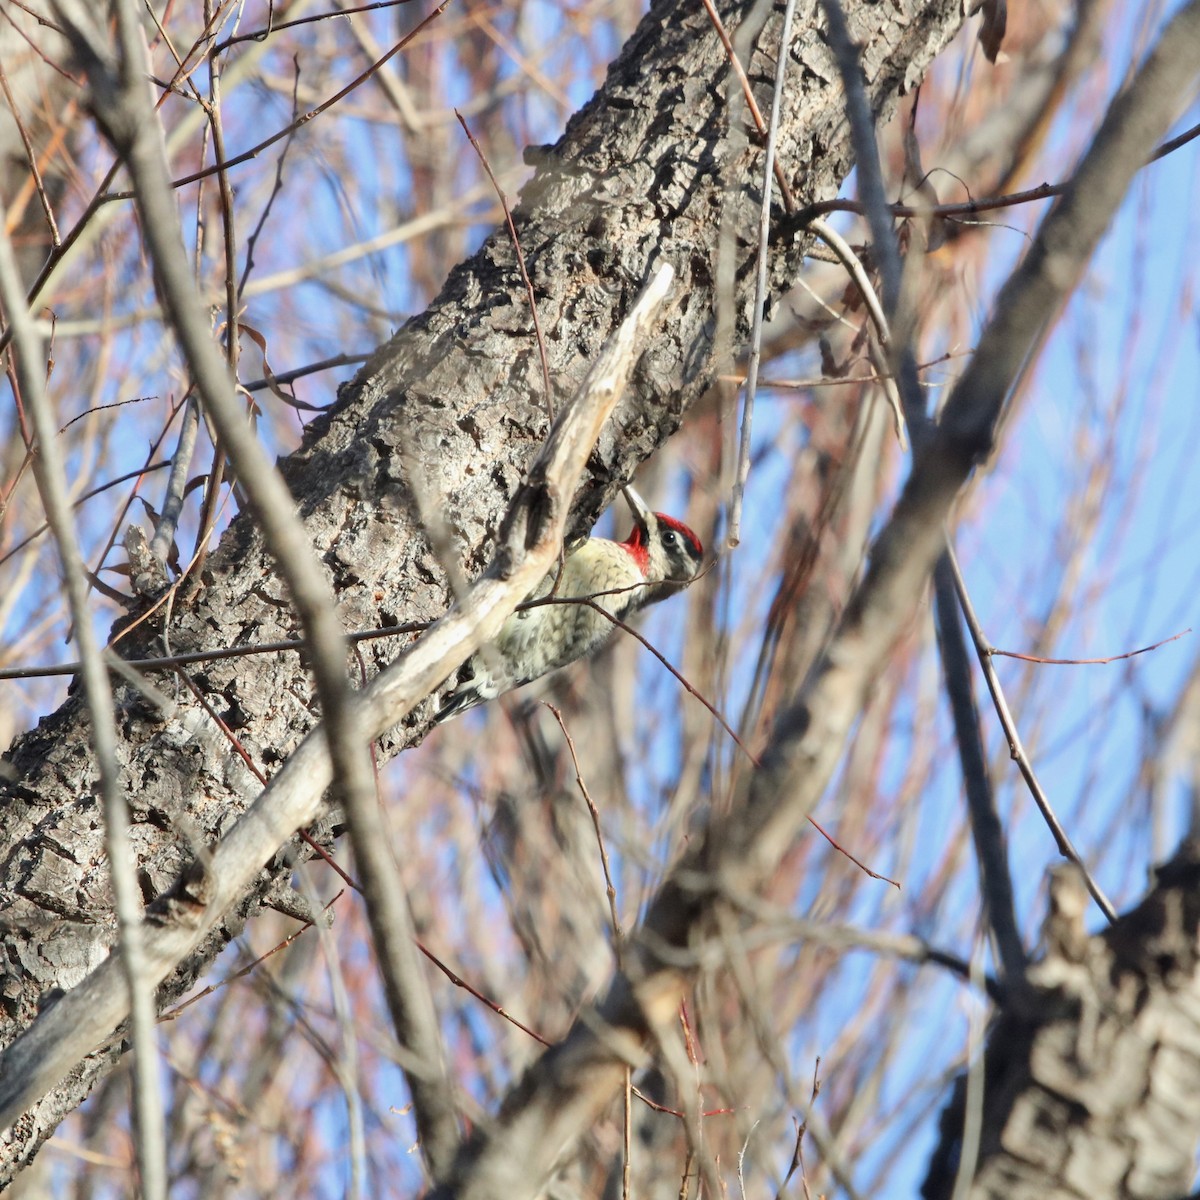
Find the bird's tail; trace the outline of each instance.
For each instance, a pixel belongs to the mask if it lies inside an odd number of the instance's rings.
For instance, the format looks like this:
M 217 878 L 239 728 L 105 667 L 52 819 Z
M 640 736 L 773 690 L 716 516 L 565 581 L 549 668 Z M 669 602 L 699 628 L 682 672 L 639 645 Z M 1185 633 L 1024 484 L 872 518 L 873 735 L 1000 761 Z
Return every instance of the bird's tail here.
M 477 687 L 469 684 L 457 689 L 444 697 L 433 719 L 433 725 L 439 725 L 482 703 L 484 699 Z

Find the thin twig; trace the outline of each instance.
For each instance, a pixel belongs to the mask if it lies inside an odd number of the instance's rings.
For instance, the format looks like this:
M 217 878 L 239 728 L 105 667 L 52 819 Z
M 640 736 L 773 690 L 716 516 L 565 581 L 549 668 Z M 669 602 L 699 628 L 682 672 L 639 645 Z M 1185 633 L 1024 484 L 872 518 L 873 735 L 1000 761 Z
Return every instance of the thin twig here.
M 946 556 L 940 558 L 934 573 L 937 636 L 954 726 L 971 829 L 978 862 L 985 917 L 994 937 L 1002 977 L 1006 985 L 1015 990 L 1023 985 L 1027 961 L 1018 925 L 1005 836 L 988 771 L 966 644 L 961 628 L 953 571 Z
M 481 992 L 468 981 L 458 974 L 419 940 L 416 945 L 421 952 L 446 978 L 453 985 L 465 991 L 509 1023 L 545 1047 L 553 1046 L 553 1042 L 520 1021 L 499 1004 Z M 685 1117 L 684 1113 L 659 1103 L 648 1096 L 635 1086 L 630 1085 L 631 1094 L 652 1110 L 681 1119 Z M 707 1118 L 722 1115 L 729 1115 L 734 1111 L 727 1108 L 704 1110 L 700 1115 Z
M 2 62 L 0 62 L 0 85 L 8 106 L 8 110 L 17 129 L 25 152 L 26 161 L 50 231 L 53 247 L 58 248 L 61 244 L 61 238 L 51 205 L 38 164 L 38 158 L 14 97 Z
M 504 1019 L 544 1046 L 549 1047 L 553 1043 L 521 1022 L 500 1005 L 483 994 L 450 968 L 418 939 L 415 943 L 418 950 L 443 973 L 453 985 L 464 990 Z
M 583 778 L 573 739 L 558 708 L 547 702 L 546 706 L 561 728 L 574 766 L 576 783 L 590 812 L 599 849 L 609 905 L 613 935 L 614 955 L 618 971 L 623 970 L 623 935 L 618 915 L 616 893 L 611 874 L 609 859 L 601 828 L 599 812 Z
M 451 0 L 442 0 L 436 7 L 382 56 L 340 90 L 251 148 L 225 161 L 223 165 L 226 169 L 251 161 L 276 142 L 291 135 L 297 129 L 310 122 L 338 103 L 381 70 L 383 66 L 421 34 L 448 6 Z M 217 173 L 218 167 L 212 166 L 172 180 L 170 186 L 176 190 Z M 108 191 L 100 199 L 100 204 L 136 198 L 134 191 Z
M 220 97 L 221 58 L 215 49 L 207 56 L 209 68 L 209 94 L 207 99 L 199 98 L 211 132 L 214 164 L 217 180 L 224 256 L 225 324 L 225 352 L 230 375 L 235 381 L 238 376 L 239 343 L 237 321 L 239 292 L 237 284 L 236 241 L 234 206 L 225 147 Z M 206 481 L 200 521 L 189 571 L 197 579 L 207 557 L 210 539 L 215 526 L 226 462 L 226 455 L 217 420 L 217 430 L 212 432 L 213 460 Z M 213 26 L 217 18 L 211 0 L 204 0 L 205 31 Z M 198 260 L 204 240 L 198 237 L 196 251 Z
M 127 528 L 125 521 L 135 501 L 139 496 L 142 481 L 140 477 L 134 487 L 120 505 L 116 516 L 111 522 L 108 535 L 96 554 L 91 581 L 93 587 L 98 587 L 97 581 L 105 562 L 123 530 Z M 147 465 L 142 471 L 148 473 L 151 460 L 160 452 L 177 414 L 180 410 L 181 404 L 172 404 L 166 418 L 154 440 L 148 448 L 146 457 Z
M 803 1167 L 802 1144 L 803 1138 L 807 1128 L 807 1122 L 798 1122 L 793 1116 L 793 1121 L 796 1132 L 793 1150 L 793 1155 L 787 1171 L 776 1193 L 775 1200 L 784 1200 L 787 1187 L 797 1170 L 801 1170 L 801 1180 L 807 1198 L 810 1194 Z
M 413 3 L 415 0 L 375 0 L 375 2 L 356 6 L 340 7 L 319 13 L 286 21 L 273 21 L 266 27 L 243 33 L 233 35 L 216 45 L 216 51 L 220 53 L 237 44 L 249 41 L 262 42 L 274 34 L 288 29 L 329 20 L 336 20 Z
M 122 659 L 126 665 L 145 670 L 163 670 L 200 663 L 261 654 L 304 650 L 306 642 L 302 637 L 242 646 L 224 647 L 201 651 L 179 653 L 167 656 Z M 41 667 L 17 667 L 0 669 L 0 681 L 76 675 L 81 669 L 81 664 L 78 661 Z M 367 641 L 422 632 L 432 624 L 426 620 L 398 626 L 377 628 L 346 635 L 349 641 L 356 644 Z
M 946 553 L 958 599 L 968 626 L 997 714 L 1009 744 L 1011 756 L 1016 763 L 1062 854 L 1081 870 L 1088 890 L 1108 920 L 1114 923 L 1118 914 L 1099 886 L 1059 821 L 1038 779 L 1024 747 L 988 650 L 988 644 L 972 603 L 952 545 L 947 538 Z
M 104 819 L 104 834 L 118 935 L 118 958 L 127 994 L 134 1054 L 133 1101 L 136 1149 L 142 1194 L 148 1200 L 167 1200 L 167 1155 L 155 1017 L 155 981 L 146 968 L 142 899 L 135 872 L 137 863 L 130 839 L 130 819 L 118 766 L 115 705 L 88 603 L 88 590 L 81 552 L 72 519 L 64 463 L 43 378 L 44 355 L 26 301 L 6 227 L 4 206 L 0 202 L 0 298 L 7 315 L 16 353 L 15 368 L 36 438 L 37 451 L 32 464 L 46 517 L 59 551 L 75 638 L 81 657 L 84 692 L 90 715 L 90 731 Z
M 620 629 L 641 643 L 694 699 L 703 705 L 730 737 L 754 767 L 761 767 L 761 761 L 749 748 L 732 727 L 718 708 L 701 693 L 646 637 L 601 606 L 596 600 L 587 598 L 544 598 L 540 603 L 582 604 L 588 606 L 602 615 Z M 870 877 L 890 884 L 899 890 L 899 882 L 877 872 L 867 866 L 842 846 L 819 824 L 809 815 L 807 821 L 830 845 L 834 850 L 841 854 Z
M 358 1036 L 338 937 L 327 922 L 319 921 L 315 926 L 325 966 L 324 981 L 330 997 L 333 1017 L 338 1036 L 338 1047 L 335 1052 L 332 1047 L 327 1062 L 343 1093 L 346 1110 L 346 1155 L 349 1161 L 349 1176 L 345 1191 L 346 1200 L 361 1200 L 367 1172 L 364 1109 Z M 301 892 L 313 910 L 317 908 L 318 898 L 310 873 L 300 872 L 298 881 Z
M 913 205 L 893 203 L 887 205 L 888 213 L 897 218 L 944 217 L 967 217 L 1058 197 L 1066 193 L 1071 185 L 1067 182 L 1052 184 L 1044 183 L 1035 187 L 998 196 L 936 205 Z M 814 218 L 837 212 L 845 212 L 865 216 L 869 210 L 864 202 L 842 197 L 814 203 L 785 218 L 778 228 L 778 234 L 786 236 L 806 227 Z M 1143 167 L 1152 165 L 1200 136 L 1200 123 L 1159 146 L 1145 161 Z
M 877 296 L 869 275 L 851 246 L 824 220 L 817 218 L 811 222 L 810 229 L 830 247 L 851 277 L 864 301 L 874 332 L 870 345 L 872 358 L 886 397 L 892 410 L 894 427 L 901 450 L 907 453 L 909 445 L 902 400 L 890 364 L 893 351 L 891 334 L 886 316 Z
M 951 1200 L 968 1200 L 972 1192 L 983 1132 L 983 1112 L 985 1096 L 985 1085 L 996 1083 L 985 1079 L 987 1056 L 979 1051 L 984 1035 L 983 1019 L 976 1008 L 968 1010 L 968 1028 L 967 1067 L 963 1105 L 963 1128 L 960 1136 L 958 1162 Z M 972 955 L 973 974 L 981 974 L 981 952 Z
M 246 286 L 255 263 L 254 256 L 255 248 L 268 220 L 276 200 L 284 189 L 284 166 L 295 137 L 294 131 L 286 140 L 275 163 L 272 188 L 265 201 L 255 226 L 247 238 L 243 269 L 237 285 L 237 296 L 240 301 L 244 294 Z M 294 116 L 298 108 L 297 93 L 300 77 L 299 59 L 294 65 L 292 99 L 292 111 Z M 278 378 L 272 377 L 272 383 L 279 383 Z M 231 314 L 230 321 L 234 319 Z
M 549 422 L 553 423 L 555 416 L 551 381 L 545 341 L 539 318 L 535 291 L 527 270 L 523 251 L 507 198 L 492 169 L 489 161 L 469 127 L 463 114 L 455 107 L 454 113 L 478 157 L 500 201 L 511 240 L 513 244 L 518 267 L 527 293 L 544 381 L 546 409 Z
M 632 1068 L 626 1064 L 623 1101 L 623 1156 L 622 1179 L 622 1200 L 630 1200 L 631 1192 L 632 1148 Z
M 1103 665 L 1126 660 L 1154 651 L 1191 633 L 1193 629 L 1189 627 L 1153 644 L 1123 653 L 1101 658 L 1051 658 L 1004 650 L 988 646 L 986 652 L 990 657 L 1001 656 L 1037 664 L 1070 666 L 1085 665 Z
M 740 541 L 740 527 L 746 482 L 749 474 L 753 415 L 761 353 L 762 333 L 768 294 L 768 265 L 770 242 L 772 184 L 787 64 L 790 58 L 791 30 L 796 0 L 787 0 L 777 56 L 776 73 L 770 120 L 767 131 L 760 214 L 756 285 L 746 382 L 744 392 L 737 464 L 728 520 L 727 545 L 734 548 Z
M 890 378 L 890 370 L 882 374 L 876 372 L 860 375 L 847 375 L 843 377 L 829 377 L 825 376 L 800 379 L 775 378 L 759 380 L 759 387 L 780 390 L 812 390 L 829 387 L 854 386 L 869 383 L 881 383 L 886 378 Z M 928 361 L 918 364 L 918 371 L 925 371 L 958 358 L 969 358 L 974 349 L 957 351 L 947 351 Z M 720 374 L 717 380 L 740 385 L 745 381 L 745 374 Z
M 72 501 L 72 507 L 78 507 L 88 500 L 120 484 L 169 467 L 171 463 L 164 461 L 150 463 L 104 482 L 75 497 Z M 48 530 L 49 526 L 44 523 L 35 528 L 0 557 L 0 565 L 9 560 Z M 22 476 L 25 464 L 23 463 L 15 478 L 7 496 L 0 502 L 0 517 L 2 517 L 8 500 L 12 493 L 12 489 Z M 78 664 L 73 664 L 71 670 L 57 673 L 74 673 L 78 668 Z
M 158 1023 L 163 1024 L 176 1020 L 186 1009 L 256 970 L 264 962 L 289 947 L 314 924 L 310 921 L 302 922 L 301 927 L 283 939 L 269 950 L 258 956 L 248 964 L 216 983 L 208 985 L 159 1016 Z M 329 911 L 345 892 L 340 891 L 324 905 L 322 911 Z

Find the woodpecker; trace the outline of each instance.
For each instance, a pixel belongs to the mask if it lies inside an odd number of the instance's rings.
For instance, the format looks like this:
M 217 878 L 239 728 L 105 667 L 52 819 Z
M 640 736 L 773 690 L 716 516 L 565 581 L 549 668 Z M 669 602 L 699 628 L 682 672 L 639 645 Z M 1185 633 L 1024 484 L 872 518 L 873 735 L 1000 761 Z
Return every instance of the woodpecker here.
M 702 543 L 691 529 L 674 518 L 651 511 L 632 488 L 624 488 L 634 519 L 633 531 L 623 543 L 599 537 L 587 538 L 567 555 L 559 578 L 558 567 L 549 572 L 526 602 L 548 598 L 558 578 L 558 588 L 548 603 L 520 609 L 508 618 L 494 642 L 477 652 L 464 666 L 459 684 L 443 700 L 434 720 L 436 724 L 598 650 L 613 633 L 614 624 L 590 605 L 563 603 L 572 598 L 591 598 L 620 621 L 677 591 L 698 575 L 703 555 Z

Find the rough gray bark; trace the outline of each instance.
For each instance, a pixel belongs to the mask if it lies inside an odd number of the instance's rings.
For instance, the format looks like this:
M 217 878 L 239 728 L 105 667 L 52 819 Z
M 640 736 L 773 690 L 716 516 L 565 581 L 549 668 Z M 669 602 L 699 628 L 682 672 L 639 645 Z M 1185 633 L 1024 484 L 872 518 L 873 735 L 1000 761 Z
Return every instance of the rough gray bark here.
M 1003 1009 L 993 1025 L 978 1070 L 976 1119 L 982 1135 L 968 1190 L 955 1193 L 972 1083 L 961 1078 L 941 1121 L 941 1139 L 922 1193 L 929 1200 L 947 1200 L 954 1193 L 975 1200 L 1098 1200 L 1162 1200 L 1184 1196 L 1192 1183 L 1200 1137 L 1194 1106 L 1200 1082 L 1200 843 L 1190 842 L 1160 871 L 1148 897 L 1113 927 L 1090 939 L 1082 928 L 1089 897 L 1073 870 L 1063 867 L 1051 886 L 1051 911 L 1045 927 L 1046 957 L 1029 970 L 1030 1001 L 1018 1009 Z
M 669 435 L 721 366 L 712 352 L 718 228 L 726 220 L 738 231 L 736 312 L 745 314 L 761 150 L 725 124 L 728 65 L 701 6 L 665 0 L 654 6 L 612 67 L 607 82 L 552 149 L 541 150 L 517 218 L 559 396 L 571 393 L 658 260 L 671 261 L 681 278 L 669 333 L 643 357 L 632 392 L 601 439 L 576 502 L 576 527 L 585 528 L 633 467 Z M 540 376 L 524 293 L 507 237 L 501 233 L 452 273 L 436 303 L 379 351 L 283 467 L 351 630 L 437 617 L 448 600 L 447 573 L 424 530 L 423 514 L 446 515 L 445 543 L 469 575 L 485 560 L 495 528 L 546 431 Z M 8 1045 L 56 989 L 69 989 L 109 952 L 111 916 L 83 704 L 74 696 L 13 748 L 0 804 L 1 919 L 5 933 L 0 1043 Z M 131 689 L 117 687 L 121 767 L 129 795 L 143 890 L 149 899 L 163 894 L 203 847 L 217 839 L 260 787 L 212 719 L 181 686 L 176 713 L 165 722 Z M 295 634 L 291 608 L 254 527 L 241 518 L 206 566 L 201 592 L 175 602 L 169 631 L 173 652 L 267 640 Z M 840 85 L 812 3 L 800 5 L 779 154 L 800 203 L 833 196 L 850 164 Z M 269 775 L 315 722 L 312 690 L 297 654 L 214 663 L 190 676 L 262 770 Z M 864 3 L 849 5 L 875 107 L 884 115 L 956 31 L 962 15 L 958 0 L 932 0 L 900 9 Z M 4 1185 L 122 1052 L 119 1037 L 85 1061 L 0 1141 L 0 1187 Z M 163 1004 L 185 989 L 272 890 L 286 885 L 295 848 L 282 846 L 253 891 L 159 994 Z M 779 13 L 773 11 L 746 67 L 764 105 L 773 73 Z M 772 294 L 780 294 L 800 264 L 796 247 L 777 246 L 771 260 Z M 126 654 L 162 653 L 159 631 L 151 625 L 121 643 Z M 395 655 L 401 640 L 372 644 L 366 654 L 373 671 Z M 420 734 L 420 721 L 391 735 L 384 750 L 395 754 Z M 730 3 L 720 6 L 731 28 L 756 6 Z

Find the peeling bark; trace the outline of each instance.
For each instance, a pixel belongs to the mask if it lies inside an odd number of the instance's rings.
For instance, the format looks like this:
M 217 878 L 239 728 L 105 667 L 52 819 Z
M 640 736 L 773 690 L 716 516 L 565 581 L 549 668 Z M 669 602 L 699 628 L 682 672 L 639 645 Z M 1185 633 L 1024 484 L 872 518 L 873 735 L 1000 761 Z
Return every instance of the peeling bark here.
M 1088 897 L 1075 871 L 1062 867 L 1051 886 L 1052 908 L 1045 927 L 1046 956 L 1029 971 L 1030 1000 L 1019 1008 L 1003 1008 L 994 1023 L 978 1068 L 980 1138 L 969 1189 L 959 1194 L 972 1200 L 1018 1200 L 1053 1197 L 1063 1200 L 1163 1200 L 1185 1196 L 1193 1180 L 1200 1136 L 1194 1110 L 1200 1079 L 1200 844 L 1193 840 L 1159 871 L 1153 888 L 1140 905 L 1103 933 L 1088 939 L 1082 928 Z M 926 1200 L 945 1200 L 953 1194 L 963 1150 L 963 1129 L 970 1084 L 964 1076 L 941 1119 L 941 1138 L 922 1192 Z

